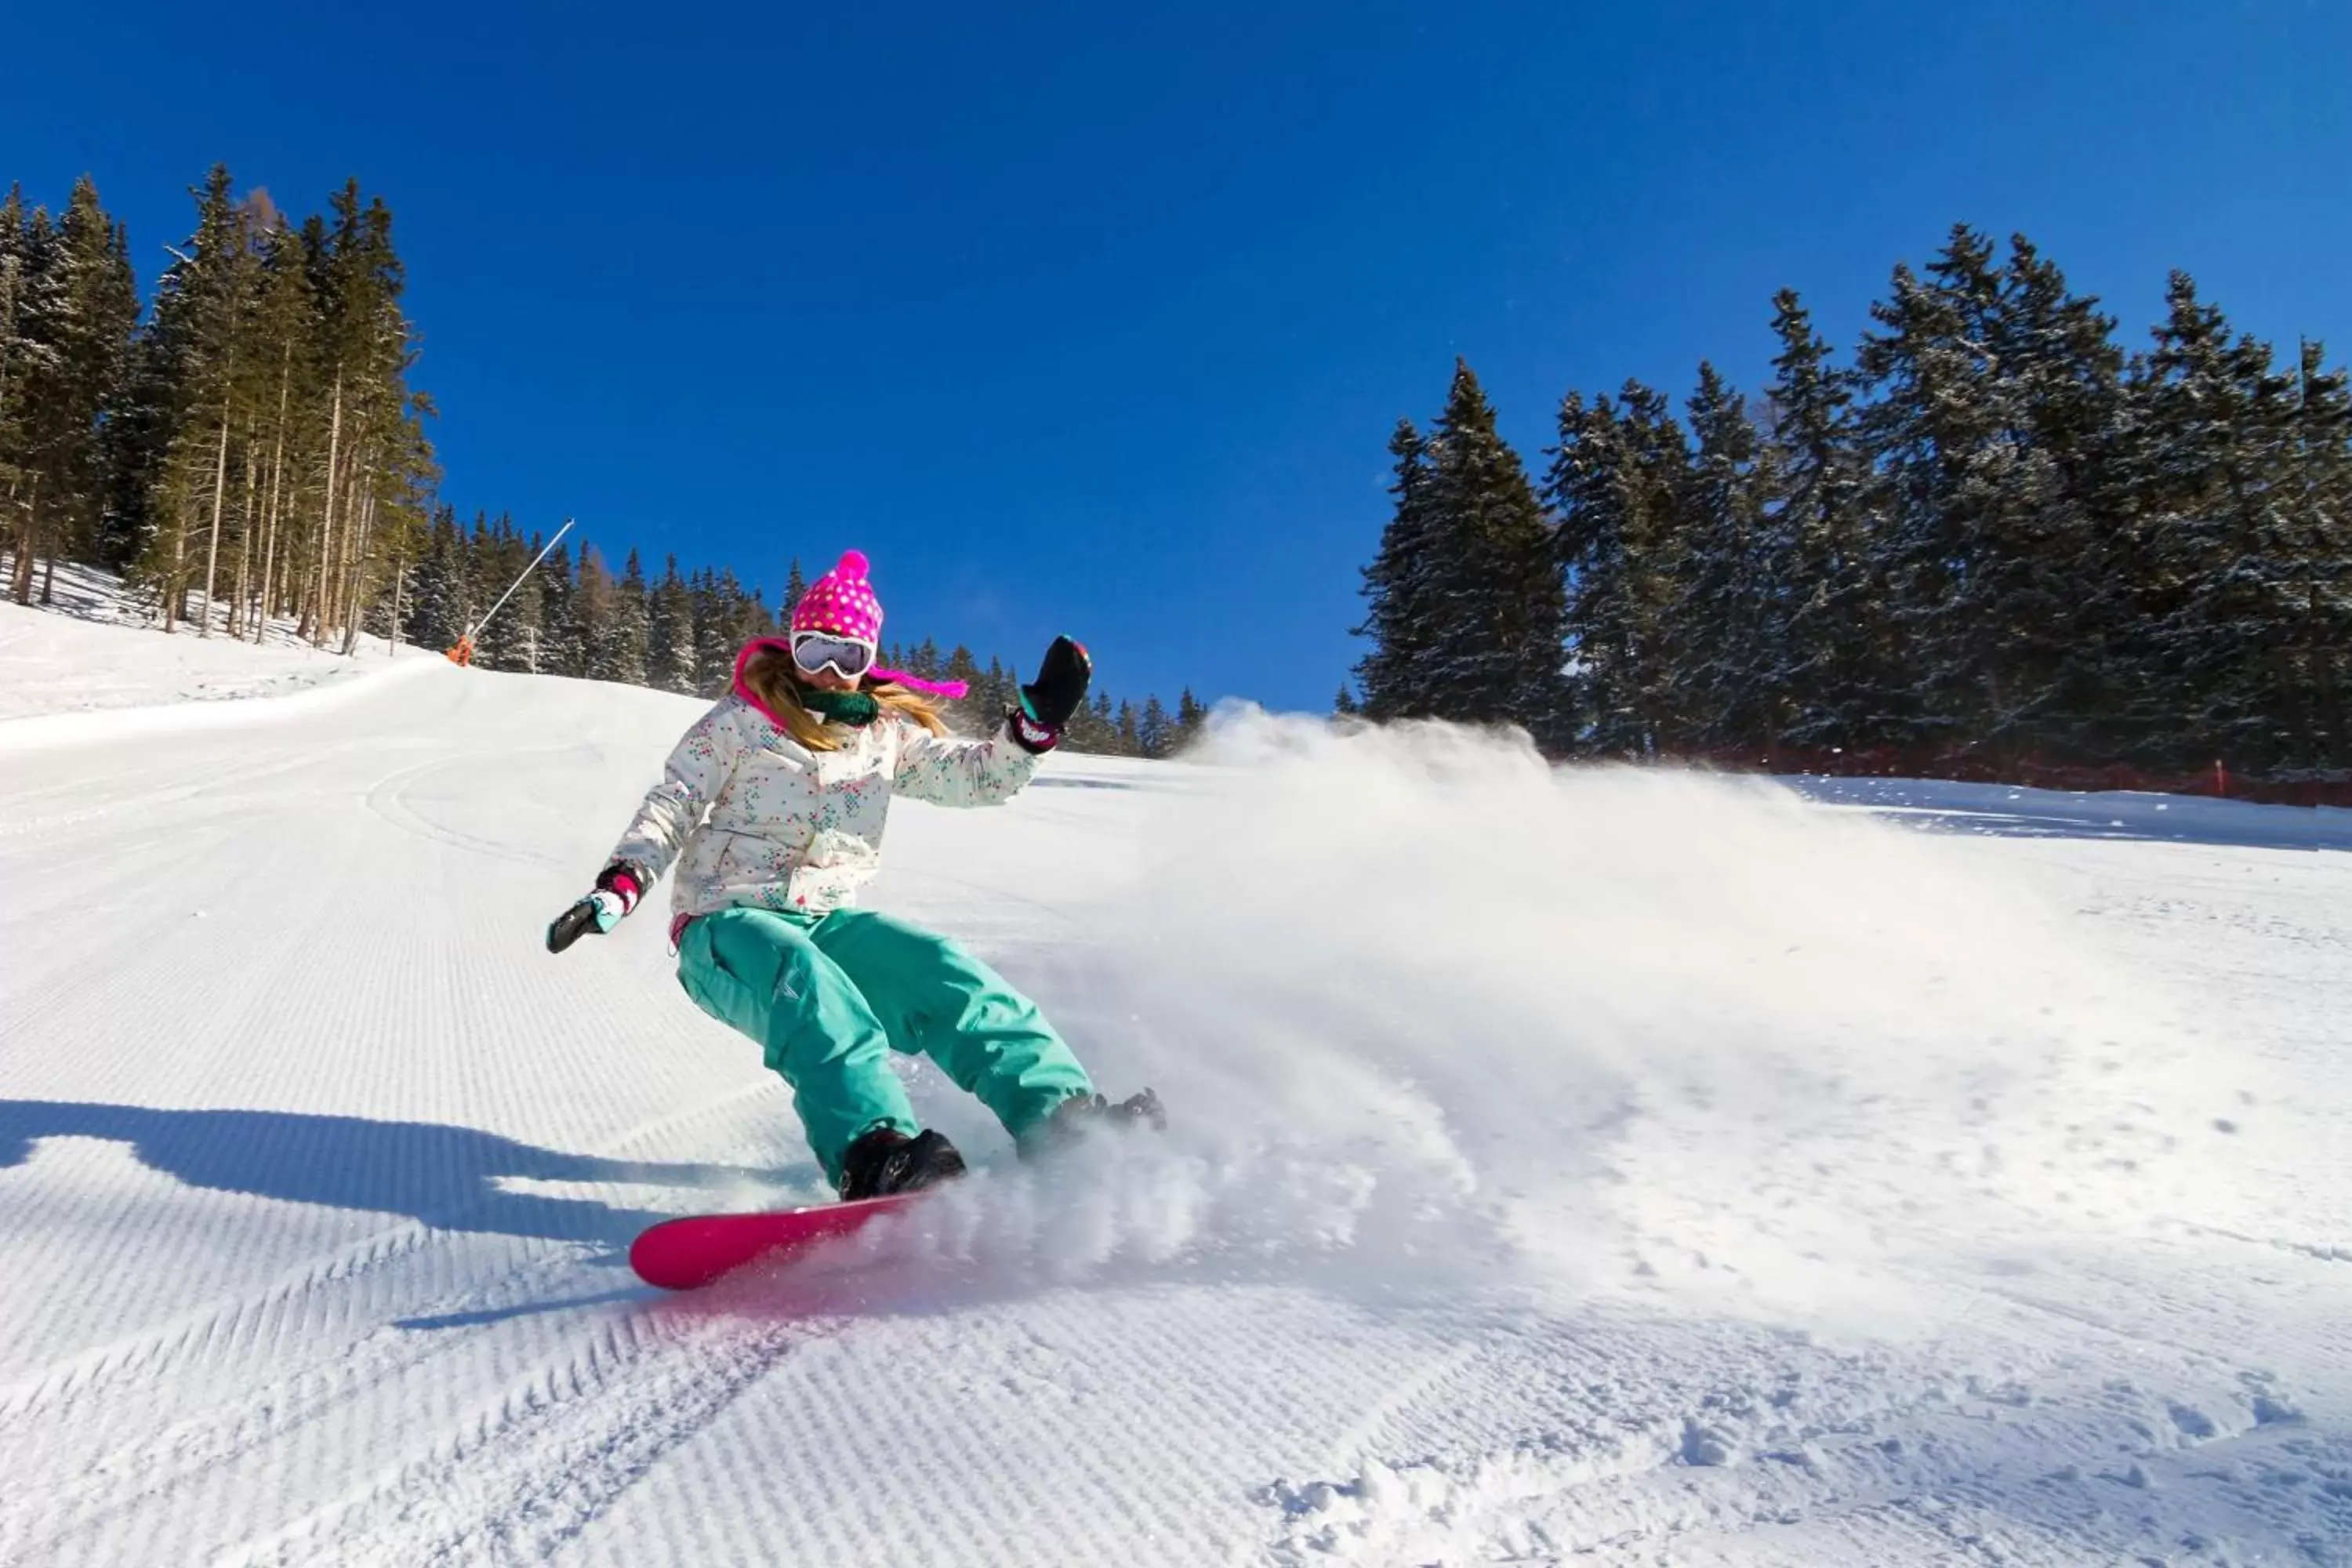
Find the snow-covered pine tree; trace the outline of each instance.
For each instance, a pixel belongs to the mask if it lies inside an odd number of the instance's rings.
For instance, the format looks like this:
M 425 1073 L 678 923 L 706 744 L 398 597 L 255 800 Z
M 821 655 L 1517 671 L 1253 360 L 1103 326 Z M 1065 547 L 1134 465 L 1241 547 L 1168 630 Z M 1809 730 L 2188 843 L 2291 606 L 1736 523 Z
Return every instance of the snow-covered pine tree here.
M 542 606 L 536 673 L 561 676 L 579 676 L 585 665 L 579 640 L 576 604 L 578 584 L 569 542 L 558 542 L 538 570 Z
M 1206 731 L 1210 710 L 1193 693 L 1189 686 L 1181 689 L 1177 711 L 1172 748 L 1181 751 L 1200 740 Z
M 228 493 L 228 448 L 244 410 L 237 396 L 251 375 L 250 321 L 258 292 L 259 267 L 226 167 L 216 163 L 197 193 L 197 223 L 160 284 L 149 331 L 157 346 L 164 380 L 165 426 L 154 500 L 155 530 L 134 570 L 136 580 L 159 608 L 167 632 L 189 614 L 188 596 L 205 586 L 217 563 L 217 544 Z
M 1769 745 L 1781 726 L 1776 693 L 1769 685 L 1778 605 L 1765 511 L 1773 485 L 1769 458 L 1743 398 L 1709 363 L 1701 363 L 1698 387 L 1687 404 L 1694 449 L 1678 510 L 1684 528 L 1672 614 L 1672 658 L 1678 670 L 1684 744 L 1706 751 Z
M 102 421 L 123 380 L 139 306 L 120 229 L 100 205 L 95 184 L 86 175 L 76 182 L 67 211 L 47 243 L 18 244 L 20 258 L 37 264 L 40 275 L 16 280 L 17 308 L 10 311 L 22 340 L 15 355 L 0 343 L 0 364 L 13 356 L 19 361 L 13 395 L 5 390 L 9 376 L 0 369 L 0 406 L 13 400 L 19 408 L 14 460 L 0 453 L 17 481 L 9 491 L 20 497 L 10 591 L 19 604 L 33 602 L 36 564 L 41 565 L 40 602 L 49 603 L 58 556 L 89 552 L 106 486 Z M 0 270 L 8 268 L 7 241 L 0 239 Z
M 2288 759 L 2300 765 L 2339 769 L 2352 767 L 2352 380 L 2342 367 L 2326 370 L 2323 344 L 2306 339 L 2299 353 L 2296 443 L 2297 574 L 2302 580 L 2304 621 L 2298 656 L 2307 697 L 2302 744 Z
M 1467 363 L 1458 359 L 1445 409 L 1427 438 L 1426 502 L 1433 521 L 1425 594 L 1417 595 L 1415 639 L 1422 645 L 1407 683 L 1404 710 L 1468 723 L 1516 723 L 1540 730 L 1558 705 L 1562 626 L 1561 580 L 1552 567 L 1550 531 L 1519 458 L 1496 431 L 1494 411 Z
M 1096 754 L 1109 754 L 1115 752 L 1118 739 L 1118 726 L 1111 698 L 1108 692 L 1097 690 L 1090 705 L 1082 706 L 1072 717 L 1065 738 L 1072 750 Z
M 2098 310 L 2096 300 L 2073 294 L 2061 272 L 2023 235 L 2016 235 L 2000 279 L 2000 310 L 1993 323 L 1996 386 L 2007 427 L 1993 483 L 1985 550 L 1962 595 L 1983 671 L 1985 723 L 1969 740 L 2000 752 L 2090 761 L 2114 755 L 2121 738 L 2114 720 L 2128 674 L 2116 661 L 2128 610 L 2121 570 L 2126 495 L 2111 457 L 2121 412 L 2122 354 L 2114 341 L 2115 321 Z
M 1866 467 L 1854 423 L 1853 374 L 1835 363 L 1796 291 L 1783 289 L 1775 296 L 1772 329 L 1781 346 L 1771 363 L 1776 375 L 1766 395 L 1776 498 L 1769 503 L 1764 554 L 1774 611 L 1765 629 L 1765 651 L 1756 671 L 1760 685 L 1776 693 L 1782 719 L 1778 741 L 1821 750 L 1858 747 L 1875 738 L 1882 685 L 1892 671 L 1890 612 L 1874 576 L 1864 492 Z
M 1414 672 L 1426 650 L 1425 638 L 1434 623 L 1435 520 L 1427 496 L 1427 446 L 1410 420 L 1399 420 L 1388 446 L 1393 461 L 1392 511 L 1373 562 L 1363 569 L 1360 591 L 1367 604 L 1366 618 L 1353 632 L 1371 641 L 1355 670 L 1367 714 L 1379 721 L 1420 713 Z
M 467 626 L 478 628 L 479 620 L 511 577 L 499 575 L 503 563 L 498 539 L 492 534 L 487 512 L 478 508 L 469 534 L 465 536 L 462 553 L 463 617 Z M 477 637 L 477 659 L 480 660 L 484 649 L 507 634 L 502 616 L 499 626 L 491 629 L 491 642 Z
M 21 186 L 13 183 L 0 203 L 0 492 L 13 498 L 23 487 L 28 465 L 25 447 L 26 381 L 35 345 L 26 298 L 34 285 L 26 243 L 26 212 Z
M 1979 617 L 1984 557 L 2006 542 L 1998 500 L 2016 448 L 2010 438 L 2013 413 L 1998 384 L 2000 296 L 1991 244 L 1982 236 L 1959 225 L 1920 278 L 1905 263 L 1894 270 L 1890 298 L 1872 305 L 1880 330 L 1866 333 L 1856 361 L 1868 398 L 1858 416 L 1873 474 L 1874 574 L 1887 584 L 1906 688 L 1885 717 L 1888 739 L 1947 752 L 1958 750 L 1994 724 L 1992 634 Z
M 571 606 L 572 620 L 567 639 L 570 649 L 576 649 L 580 664 L 568 673 L 592 679 L 607 679 L 604 672 L 610 668 L 611 649 L 608 629 L 615 613 L 617 596 L 613 577 L 597 550 L 583 543 Z
M 2168 290 L 2168 320 L 2154 331 L 2154 349 L 2135 364 L 2128 391 L 2135 437 L 2126 458 L 2139 509 L 2138 620 L 2148 643 L 2148 660 L 2124 718 L 2146 762 L 2173 767 L 2196 766 L 2219 757 L 2247 770 L 2271 765 L 2294 750 L 2287 712 L 2295 647 L 2305 624 L 2308 595 L 2285 568 L 2293 554 L 2298 378 L 2275 369 L 2270 347 L 2248 335 L 2232 336 L 2221 310 L 2201 301 L 2189 275 L 2176 271 Z
M 696 690 L 697 652 L 693 605 L 674 553 L 667 556 L 662 578 L 650 595 L 646 683 L 658 689 L 689 696 Z
M 256 481 L 257 513 L 244 527 L 245 555 L 250 559 L 249 634 L 257 641 L 265 635 L 268 618 L 292 612 L 294 566 L 302 532 L 294 523 L 310 489 L 304 477 L 316 467 L 308 446 L 317 420 L 319 307 L 308 257 L 299 233 L 280 221 L 267 229 L 260 245 L 261 279 L 254 324 L 256 363 L 260 384 L 247 460 Z M 119 523 L 110 521 L 105 553 L 120 560 L 128 533 Z M 140 438 L 139 399 L 133 396 L 126 424 L 132 445 Z M 411 535 L 401 576 L 412 570 L 425 542 Z M 405 584 L 395 576 L 394 597 L 405 603 Z M 128 519 L 138 511 L 137 506 L 121 506 L 116 516 Z
M 408 574 L 402 633 L 404 641 L 442 650 L 454 647 L 466 629 L 467 613 L 463 547 L 451 508 L 445 504 L 436 510 L 423 555 Z
M 1557 416 L 1558 445 L 1551 451 L 1545 492 L 1556 521 L 1552 544 L 1568 595 L 1562 623 L 1568 659 L 1563 695 L 1541 737 L 1548 750 L 1561 752 L 1615 749 L 1621 742 L 1638 688 L 1632 629 L 1630 568 L 1625 541 L 1629 486 L 1623 472 L 1630 461 L 1612 402 L 1603 395 L 1588 402 L 1580 392 L 1566 395 Z
M 1139 721 L 1139 738 L 1142 755 L 1156 760 L 1171 755 L 1174 736 L 1174 724 L 1164 705 L 1155 694 L 1148 698 Z
M 624 573 L 618 579 L 607 579 L 605 605 L 589 635 L 589 678 L 628 684 L 644 684 L 649 628 L 645 581 L 639 553 L 633 548 L 625 558 Z
M 1000 721 L 1002 710 L 992 710 L 974 700 L 982 695 L 982 689 L 985 673 L 979 667 L 976 658 L 968 647 L 958 643 L 945 660 L 944 678 L 949 680 L 964 682 L 968 689 L 967 699 L 949 706 L 948 711 L 958 729 L 985 732 L 992 730 Z
M 489 668 L 521 673 L 538 673 L 544 656 L 548 563 L 541 562 L 517 583 L 517 577 L 538 558 L 546 542 L 536 531 L 526 539 L 515 529 L 509 517 L 502 514 L 496 533 L 499 566 L 491 593 L 495 595 L 515 584 L 510 595 L 486 630 L 490 653 Z
M 1703 678 L 1703 657 L 1694 658 L 1675 616 L 1686 582 L 1697 574 L 1694 558 L 1707 547 L 1684 506 L 1693 489 L 1688 442 L 1665 395 L 1637 381 L 1628 381 L 1620 393 L 1618 429 L 1626 445 L 1627 463 L 1619 470 L 1626 499 L 1621 527 L 1625 551 L 1625 626 L 1630 653 L 1628 694 L 1633 705 L 1622 731 L 1613 735 L 1604 727 L 1600 737 L 1605 750 L 1631 755 L 1673 754 L 1686 747 L 1697 727 L 1697 684 Z
M 734 582 L 730 572 L 724 580 L 709 567 L 697 573 L 689 587 L 695 632 L 695 694 L 714 700 L 724 695 L 730 687 L 738 646 L 733 639 L 734 612 L 728 596 Z

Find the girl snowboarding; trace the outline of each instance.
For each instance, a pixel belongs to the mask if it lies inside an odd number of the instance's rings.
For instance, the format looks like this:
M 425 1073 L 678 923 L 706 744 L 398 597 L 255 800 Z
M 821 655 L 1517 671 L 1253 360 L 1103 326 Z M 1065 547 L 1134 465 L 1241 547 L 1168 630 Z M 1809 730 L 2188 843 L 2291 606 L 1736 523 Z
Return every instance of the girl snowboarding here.
M 738 655 L 731 691 L 687 731 L 587 895 L 550 925 L 550 951 L 613 929 L 676 859 L 672 930 L 681 985 L 703 1010 L 762 1045 L 765 1062 L 789 1083 L 812 1150 L 845 1201 L 920 1188 L 962 1174 L 965 1162 L 944 1135 L 919 1128 L 887 1052 L 926 1055 L 996 1115 L 1024 1156 L 1081 1134 L 1090 1121 L 1162 1121 L 1151 1091 L 1109 1105 L 1034 1004 L 954 942 L 852 903 L 875 871 L 892 795 L 957 807 L 1001 805 L 1024 786 L 1087 695 L 1091 664 L 1079 643 L 1058 637 L 992 739 L 950 740 L 932 700 L 966 690 L 875 668 L 882 615 L 862 553 L 850 551 L 793 606 L 790 637 L 756 638 Z

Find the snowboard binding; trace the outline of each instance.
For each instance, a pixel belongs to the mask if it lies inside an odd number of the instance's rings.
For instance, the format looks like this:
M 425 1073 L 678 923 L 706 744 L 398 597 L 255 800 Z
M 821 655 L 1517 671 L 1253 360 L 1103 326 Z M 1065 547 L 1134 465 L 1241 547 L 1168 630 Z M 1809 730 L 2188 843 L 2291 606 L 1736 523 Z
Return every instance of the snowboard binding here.
M 1071 1148 L 1103 1131 L 1125 1132 L 1146 1127 L 1156 1132 L 1166 1131 L 1166 1112 L 1156 1092 L 1148 1088 L 1122 1101 L 1113 1102 L 1101 1094 L 1077 1095 L 1065 1101 L 1019 1142 L 1018 1153 L 1024 1160 L 1049 1155 Z

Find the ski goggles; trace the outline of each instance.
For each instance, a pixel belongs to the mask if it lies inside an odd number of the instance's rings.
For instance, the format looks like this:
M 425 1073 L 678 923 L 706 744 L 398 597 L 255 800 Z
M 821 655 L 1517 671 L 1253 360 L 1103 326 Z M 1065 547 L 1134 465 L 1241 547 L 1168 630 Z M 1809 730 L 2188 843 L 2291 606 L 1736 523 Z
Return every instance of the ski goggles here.
M 793 662 L 804 673 L 816 674 L 829 668 L 842 679 L 855 679 L 866 674 L 875 664 L 878 653 L 874 643 L 818 629 L 793 633 L 790 643 Z

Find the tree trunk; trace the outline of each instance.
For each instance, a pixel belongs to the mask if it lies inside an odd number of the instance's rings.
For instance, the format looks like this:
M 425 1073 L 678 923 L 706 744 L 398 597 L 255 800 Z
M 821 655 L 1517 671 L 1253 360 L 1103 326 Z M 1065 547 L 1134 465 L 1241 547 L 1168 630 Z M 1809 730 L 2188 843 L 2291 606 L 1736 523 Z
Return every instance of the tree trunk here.
M 226 635 L 240 639 L 245 618 L 251 613 L 251 578 L 257 487 L 258 449 L 250 428 L 245 452 L 245 493 L 241 510 L 240 549 Z
M 213 500 L 200 637 L 208 638 L 211 634 L 218 560 L 219 538 L 226 500 L 226 467 L 231 421 L 228 392 L 225 385 L 223 411 L 217 444 Z
M 342 418 L 342 371 L 339 365 L 334 380 L 330 444 L 319 542 L 318 574 L 311 605 L 307 613 L 309 639 L 314 647 L 323 644 L 327 591 L 331 580 L 328 574 Z
M 265 530 L 264 563 L 260 580 L 261 593 L 260 611 L 254 630 L 254 639 L 257 646 L 263 640 L 273 605 L 275 552 L 280 508 L 281 487 L 290 376 L 290 344 L 282 351 L 280 405 L 273 436 L 270 480 Z
M 355 538 L 348 553 L 347 586 L 344 597 L 345 630 L 342 652 L 347 657 L 355 652 L 363 615 L 362 589 L 376 508 L 373 487 L 373 458 L 362 466 L 361 474 L 355 480 L 356 504 L 349 510 L 356 512 Z
M 32 483 L 17 534 L 17 541 L 11 571 L 10 594 L 16 604 L 30 605 L 38 532 L 39 472 L 37 468 L 32 476 Z
M 164 586 L 162 607 L 164 633 L 170 634 L 175 631 L 180 617 L 184 609 L 185 556 L 187 521 L 184 507 L 175 500 L 173 508 L 173 561 Z

